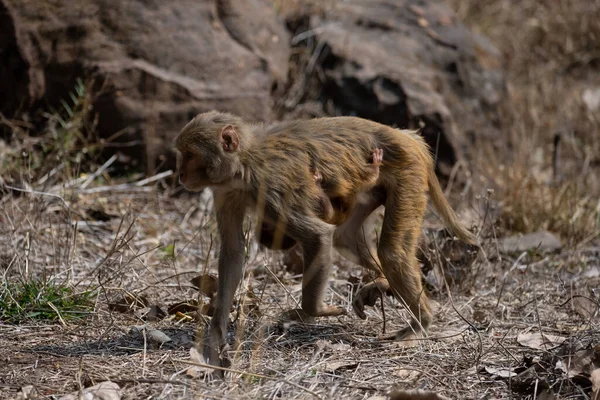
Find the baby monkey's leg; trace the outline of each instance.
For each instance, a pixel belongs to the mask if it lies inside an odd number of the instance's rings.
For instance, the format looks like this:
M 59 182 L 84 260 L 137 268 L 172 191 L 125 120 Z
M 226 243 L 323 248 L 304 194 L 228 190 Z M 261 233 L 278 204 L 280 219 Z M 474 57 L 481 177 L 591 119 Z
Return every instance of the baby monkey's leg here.
M 323 177 L 321 173 L 315 167 L 312 171 L 314 180 L 317 185 L 319 189 L 318 198 L 319 196 L 319 202 L 321 207 L 321 211 L 320 218 L 326 222 L 330 222 L 334 215 L 334 211 L 333 206 L 329 198 L 321 186 L 321 182 L 323 181 Z
M 372 157 L 369 164 L 369 168 L 371 169 L 371 173 L 369 181 L 367 182 L 367 186 L 375 185 L 379 177 L 379 169 L 383 161 L 383 149 L 375 148 L 372 153 Z

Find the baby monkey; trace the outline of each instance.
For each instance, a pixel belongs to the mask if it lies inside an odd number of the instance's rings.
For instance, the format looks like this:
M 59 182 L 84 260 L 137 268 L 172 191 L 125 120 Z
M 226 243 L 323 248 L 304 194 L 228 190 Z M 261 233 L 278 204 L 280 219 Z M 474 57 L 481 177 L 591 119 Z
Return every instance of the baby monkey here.
M 383 149 L 375 148 L 367 162 L 366 177 L 351 191 L 338 181 L 325 178 L 316 165 L 315 160 L 311 160 L 309 168 L 310 175 L 317 186 L 316 195 L 316 216 L 323 221 L 333 225 L 338 225 L 344 222 L 358 203 L 358 198 L 374 188 L 379 178 L 380 167 L 383 161 Z M 287 235 L 276 235 L 277 225 L 267 220 L 263 220 L 259 232 L 259 242 L 267 248 L 274 249 L 288 250 L 296 245 L 296 241 Z
M 338 225 L 342 222 L 347 219 L 347 214 L 353 209 L 357 202 L 358 198 L 362 192 L 366 192 L 372 189 L 376 184 L 379 177 L 379 168 L 383 161 L 383 149 L 375 148 L 372 152 L 368 164 L 368 168 L 369 174 L 363 182 L 361 186 L 356 190 L 355 195 L 346 198 L 340 197 L 334 197 L 333 200 L 336 204 L 335 208 L 329 195 L 336 192 L 336 190 L 328 190 L 323 186 L 324 178 L 313 162 L 310 169 L 315 182 L 319 187 L 319 209 L 317 215 L 324 221 L 331 224 Z

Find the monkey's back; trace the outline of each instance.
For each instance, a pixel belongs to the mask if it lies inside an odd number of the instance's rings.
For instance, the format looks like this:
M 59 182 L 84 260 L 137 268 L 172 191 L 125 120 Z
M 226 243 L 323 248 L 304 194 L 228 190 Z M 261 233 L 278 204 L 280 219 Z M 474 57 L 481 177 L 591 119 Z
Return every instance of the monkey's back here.
M 349 187 L 355 187 L 369 177 L 371 171 L 368 166 L 372 152 L 376 148 L 383 148 L 384 156 L 381 168 L 384 173 L 388 165 L 402 163 L 414 163 L 416 156 L 422 157 L 424 152 L 427 153 L 427 147 L 420 137 L 409 131 L 402 131 L 371 121 L 355 117 L 326 117 L 313 119 L 278 123 L 267 128 L 263 134 L 265 153 L 271 148 L 276 150 L 273 154 L 276 158 L 280 151 L 286 154 L 294 162 L 308 162 L 319 170 L 323 176 L 324 190 L 330 195 L 347 193 Z
M 384 150 L 384 156 L 380 171 L 383 182 L 395 172 L 386 170 L 415 160 L 415 148 L 426 148 L 418 136 L 406 131 L 402 131 L 371 121 L 354 117 L 328 117 L 308 120 L 301 120 L 277 123 L 266 127 L 256 126 L 257 142 L 253 161 L 258 164 L 264 175 L 260 177 L 255 177 L 256 185 L 264 188 L 267 197 L 288 198 L 284 203 L 293 208 L 305 206 L 306 196 L 317 199 L 319 191 L 323 190 L 332 201 L 337 211 L 342 211 L 344 202 L 359 195 L 359 188 L 372 177 L 372 169 L 369 165 L 373 150 L 378 147 Z M 316 184 L 310 171 L 310 167 L 318 169 L 323 178 L 320 186 Z M 318 209 L 318 202 L 312 202 L 312 206 Z

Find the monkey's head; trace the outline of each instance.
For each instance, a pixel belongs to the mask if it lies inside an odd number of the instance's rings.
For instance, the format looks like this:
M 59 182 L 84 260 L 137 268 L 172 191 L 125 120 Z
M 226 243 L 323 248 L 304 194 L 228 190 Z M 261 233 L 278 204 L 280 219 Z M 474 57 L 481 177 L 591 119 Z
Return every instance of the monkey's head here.
M 185 188 L 191 191 L 199 191 L 206 187 L 224 185 L 241 174 L 243 170 L 239 155 L 243 125 L 241 119 L 230 114 L 213 111 L 198 115 L 185 126 L 175 140 L 175 146 L 179 153 L 178 162 L 179 179 Z

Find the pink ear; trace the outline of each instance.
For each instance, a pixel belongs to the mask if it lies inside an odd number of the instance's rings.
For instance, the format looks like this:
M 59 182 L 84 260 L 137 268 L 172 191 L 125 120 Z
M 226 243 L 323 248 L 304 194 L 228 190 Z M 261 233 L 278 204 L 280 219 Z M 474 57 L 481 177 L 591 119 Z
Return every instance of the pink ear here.
M 220 140 L 223 147 L 224 151 L 228 152 L 232 152 L 237 150 L 239 146 L 239 138 L 237 133 L 235 129 L 232 125 L 227 125 L 222 129 L 221 134 Z

